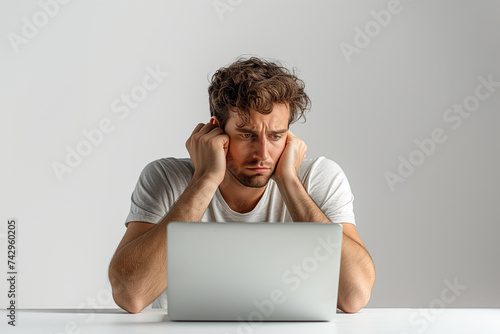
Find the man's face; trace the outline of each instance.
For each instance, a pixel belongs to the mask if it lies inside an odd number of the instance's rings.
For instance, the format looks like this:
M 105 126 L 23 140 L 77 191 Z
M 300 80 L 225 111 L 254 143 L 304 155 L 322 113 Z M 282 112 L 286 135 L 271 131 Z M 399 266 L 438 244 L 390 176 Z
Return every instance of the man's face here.
M 277 163 L 284 149 L 286 144 L 289 121 L 289 111 L 287 106 L 283 104 L 275 104 L 273 110 L 270 114 L 262 114 L 255 111 L 251 111 L 250 121 L 242 127 L 237 126 L 243 123 L 239 116 L 235 113 L 231 113 L 229 118 L 226 123 L 224 131 L 230 138 L 228 151 L 226 161 L 226 167 L 230 174 L 238 181 L 245 186 L 257 188 L 266 186 L 274 171 Z

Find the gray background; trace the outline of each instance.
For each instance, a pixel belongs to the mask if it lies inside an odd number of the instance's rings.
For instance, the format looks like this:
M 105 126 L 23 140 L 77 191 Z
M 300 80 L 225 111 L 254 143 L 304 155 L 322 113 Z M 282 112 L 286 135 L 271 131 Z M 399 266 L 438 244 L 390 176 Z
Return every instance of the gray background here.
M 38 31 L 15 49 L 9 38 L 22 34 L 23 26 L 35 16 L 43 24 L 39 1 L 1 1 L 0 6 L 0 79 L 1 135 L 0 249 L 5 260 L 7 218 L 18 218 L 18 308 L 114 307 L 106 274 L 109 261 L 125 230 L 123 223 L 128 212 L 131 194 L 142 168 L 150 161 L 166 156 L 187 157 L 184 144 L 196 123 L 209 121 L 207 78 L 240 55 L 251 54 L 282 61 L 285 66 L 298 68 L 314 105 L 305 124 L 294 124 L 291 129 L 309 145 L 308 157 L 324 155 L 338 162 L 349 178 L 355 198 L 355 211 L 358 231 L 375 261 L 377 277 L 369 307 L 500 307 L 499 231 L 499 125 L 500 87 L 496 87 L 456 129 L 443 118 L 454 105 L 472 101 L 480 76 L 500 82 L 500 1 L 459 1 L 401 0 L 398 14 L 392 14 L 389 24 L 371 32 L 370 43 L 348 58 L 341 52 L 341 43 L 355 44 L 356 27 L 377 29 L 372 11 L 388 10 L 388 1 L 220 1 L 231 8 L 219 16 L 212 1 L 75 1 L 60 6 Z M 85 138 L 81 131 L 95 128 L 107 117 L 114 126 L 71 173 L 66 173 L 60 182 L 51 167 L 55 161 L 64 163 L 67 145 L 74 149 Z M 123 120 L 111 108 L 112 101 L 140 86 L 149 66 L 170 74 Z M 414 171 L 391 189 L 384 173 L 397 173 L 400 158 L 418 157 L 416 140 L 428 139 L 434 129 L 441 128 L 447 139 L 415 166 Z M 441 293 L 454 280 L 463 287 L 452 301 L 444 300 Z M 0 281 L 0 291 L 7 291 L 5 279 Z M 6 304 L 6 293 L 0 293 L 0 304 Z

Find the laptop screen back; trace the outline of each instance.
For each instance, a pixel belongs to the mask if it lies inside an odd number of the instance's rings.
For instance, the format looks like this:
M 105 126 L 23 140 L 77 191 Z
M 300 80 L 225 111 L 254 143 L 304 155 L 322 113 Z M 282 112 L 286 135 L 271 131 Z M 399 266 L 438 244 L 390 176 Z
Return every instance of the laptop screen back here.
M 239 321 L 317 321 L 332 320 L 336 312 L 342 233 L 342 224 L 310 223 L 202 223 L 170 222 L 167 227 L 167 246 L 168 312 L 170 320 Z

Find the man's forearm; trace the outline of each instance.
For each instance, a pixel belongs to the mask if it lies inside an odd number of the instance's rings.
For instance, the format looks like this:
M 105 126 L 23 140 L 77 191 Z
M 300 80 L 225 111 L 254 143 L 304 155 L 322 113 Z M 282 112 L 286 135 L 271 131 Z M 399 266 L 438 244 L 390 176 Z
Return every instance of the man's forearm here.
M 167 288 L 167 265 L 166 228 L 168 223 L 172 221 L 200 221 L 217 188 L 216 184 L 205 179 L 193 179 L 173 207 L 161 221 L 143 234 L 123 246 L 116 251 L 109 268 L 109 275 L 114 294 L 119 300 L 123 300 L 123 304 L 128 304 L 133 313 L 138 312 L 148 305 L 162 293 Z
M 345 312 L 352 313 L 357 312 L 367 304 L 370 298 L 372 289 L 375 279 L 375 271 L 373 262 L 365 247 L 354 240 L 344 233 L 342 241 L 341 266 L 339 281 L 338 303 L 338 307 Z
M 328 219 L 312 199 L 304 188 L 301 182 L 298 178 L 294 178 L 284 179 L 276 178 L 276 182 L 293 221 L 300 222 L 317 222 L 326 223 L 330 221 Z
M 355 241 L 346 234 L 346 228 L 344 228 L 342 244 L 341 262 L 339 282 L 338 307 L 344 311 L 349 312 L 356 312 L 366 305 L 370 297 L 372 285 L 374 284 L 375 274 L 373 263 L 370 256 L 364 246 Z M 326 223 L 330 221 L 312 199 L 307 192 L 298 178 L 289 178 L 288 180 L 284 179 L 276 179 L 277 183 L 293 221 L 314 222 Z

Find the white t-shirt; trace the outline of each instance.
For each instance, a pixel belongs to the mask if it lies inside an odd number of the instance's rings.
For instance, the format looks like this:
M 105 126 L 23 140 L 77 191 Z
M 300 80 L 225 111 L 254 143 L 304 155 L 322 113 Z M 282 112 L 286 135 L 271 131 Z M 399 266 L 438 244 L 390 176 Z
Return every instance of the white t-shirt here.
M 184 191 L 191 179 L 195 169 L 190 159 L 161 158 L 150 163 L 142 171 L 131 198 L 131 208 L 125 223 L 133 221 L 156 223 L 160 222 Z M 352 193 L 346 175 L 337 163 L 324 157 L 313 159 L 305 159 L 299 168 L 299 177 L 307 192 L 329 220 L 333 223 L 351 223 L 355 225 L 353 206 L 354 197 Z M 271 178 L 262 197 L 254 209 L 247 213 L 237 213 L 227 205 L 218 188 L 203 216 L 201 222 L 289 222 L 293 221 L 282 198 L 277 185 Z M 166 290 L 150 305 L 154 308 L 167 308 Z

